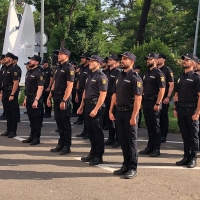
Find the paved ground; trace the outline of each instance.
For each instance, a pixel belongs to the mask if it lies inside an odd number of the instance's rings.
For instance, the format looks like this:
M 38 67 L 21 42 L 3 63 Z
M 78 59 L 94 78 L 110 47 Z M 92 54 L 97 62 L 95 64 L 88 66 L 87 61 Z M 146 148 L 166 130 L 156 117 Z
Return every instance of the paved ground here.
M 41 144 L 35 147 L 26 144 L 22 144 L 20 140 L 28 136 L 30 131 L 29 123 L 26 115 L 21 114 L 21 122 L 18 127 L 18 137 L 14 139 L 9 139 L 4 137 L 0 137 L 0 200 L 33 200 L 37 199 L 44 200 L 54 200 L 58 199 L 77 200 L 81 199 L 88 200 L 126 200 L 130 199 L 139 200 L 173 200 L 177 199 L 182 200 L 200 199 L 200 163 L 196 169 L 189 169 L 181 167 L 176 167 L 174 163 L 178 160 L 182 158 L 182 141 L 180 135 L 169 134 L 168 142 L 162 145 L 161 157 L 157 158 L 151 158 L 147 156 L 139 156 L 138 176 L 131 180 L 124 180 L 123 177 L 119 177 L 112 175 L 113 170 L 121 166 L 122 159 L 121 150 L 106 147 L 104 159 L 105 163 L 97 167 L 93 167 L 80 161 L 80 157 L 87 155 L 90 147 L 89 141 L 75 138 L 75 135 L 81 131 L 82 126 L 73 126 L 73 138 L 72 153 L 67 156 L 61 156 L 56 153 L 50 153 L 49 149 L 56 146 L 57 142 L 58 134 L 54 132 L 56 126 L 53 118 L 45 120 L 42 130 L 42 135 Z M 139 149 L 143 149 L 147 145 L 146 129 L 139 129 L 138 136 Z M 6 125 L 5 121 L 0 121 L 0 132 L 4 132 Z M 106 131 L 104 136 L 107 137 Z M 71 121 L 75 121 L 74 117 Z M 21 109 L 22 113 L 25 110 Z

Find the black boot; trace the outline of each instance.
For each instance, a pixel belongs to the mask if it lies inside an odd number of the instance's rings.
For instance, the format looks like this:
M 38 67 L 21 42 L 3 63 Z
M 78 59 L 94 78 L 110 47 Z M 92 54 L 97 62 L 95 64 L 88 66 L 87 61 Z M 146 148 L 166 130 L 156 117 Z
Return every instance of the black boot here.
M 5 132 L 0 135 L 2 136 L 7 136 L 11 133 L 9 131 L 5 131 Z
M 50 149 L 50 152 L 60 152 L 63 148 L 63 146 L 61 145 L 57 145 L 56 148 L 54 148 Z
M 28 143 L 32 142 L 33 138 L 33 136 L 31 135 L 26 139 L 21 142 L 24 143 Z
M 86 129 L 84 128 L 82 132 L 81 133 L 76 135 L 76 137 L 84 137 L 87 133 Z
M 65 145 L 61 151 L 60 150 L 60 155 L 65 155 L 71 153 L 71 151 L 70 147 L 66 146 Z
M 30 143 L 30 145 L 36 145 L 40 144 L 40 139 L 38 138 L 34 138 Z

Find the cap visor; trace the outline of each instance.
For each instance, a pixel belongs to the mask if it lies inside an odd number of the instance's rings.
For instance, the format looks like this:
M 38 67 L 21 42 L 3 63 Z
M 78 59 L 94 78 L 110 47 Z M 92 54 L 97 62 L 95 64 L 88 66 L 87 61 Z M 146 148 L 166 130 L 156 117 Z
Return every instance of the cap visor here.
M 187 59 L 187 60 L 191 60 L 191 58 L 186 56 L 182 56 L 182 58 L 181 56 L 182 60 Z

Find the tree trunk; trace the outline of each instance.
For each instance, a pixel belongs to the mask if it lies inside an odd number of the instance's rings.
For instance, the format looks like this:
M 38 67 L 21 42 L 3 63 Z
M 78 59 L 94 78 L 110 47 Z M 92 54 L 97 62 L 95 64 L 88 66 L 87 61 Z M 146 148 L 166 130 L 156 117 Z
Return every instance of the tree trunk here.
M 135 44 L 138 45 L 136 44 L 142 45 L 144 41 L 144 37 L 146 25 L 147 23 L 148 15 L 152 1 L 150 0 L 144 0 L 142 11 L 139 24 L 138 31 L 137 31 Z

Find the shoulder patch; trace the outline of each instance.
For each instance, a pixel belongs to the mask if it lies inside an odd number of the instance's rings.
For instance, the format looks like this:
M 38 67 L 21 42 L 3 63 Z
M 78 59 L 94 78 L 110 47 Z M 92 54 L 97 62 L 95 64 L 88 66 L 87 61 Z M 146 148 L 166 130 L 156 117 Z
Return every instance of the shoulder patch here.
M 14 76 L 18 76 L 18 72 L 14 72 Z
M 74 71 L 72 70 L 70 70 L 70 75 L 73 76 L 74 75 Z
M 164 82 L 165 81 L 165 77 L 161 77 L 161 81 Z
M 141 82 L 137 82 L 137 87 L 140 88 L 142 87 L 142 83 Z
M 106 84 L 107 83 L 107 79 L 102 79 L 102 84 Z
M 43 76 L 40 76 L 40 80 L 43 81 Z

